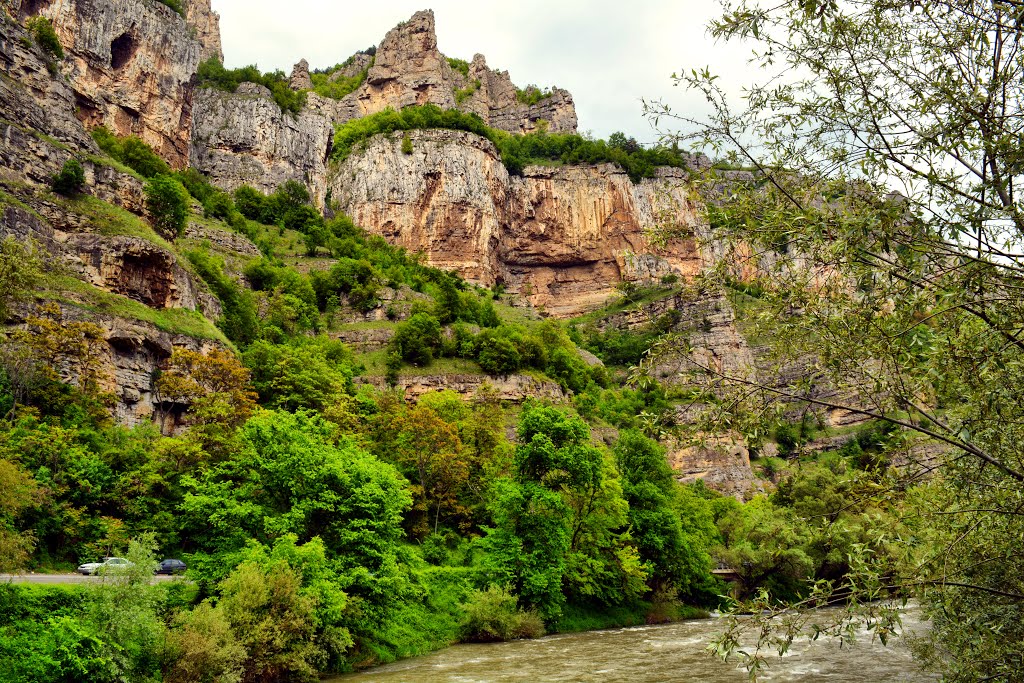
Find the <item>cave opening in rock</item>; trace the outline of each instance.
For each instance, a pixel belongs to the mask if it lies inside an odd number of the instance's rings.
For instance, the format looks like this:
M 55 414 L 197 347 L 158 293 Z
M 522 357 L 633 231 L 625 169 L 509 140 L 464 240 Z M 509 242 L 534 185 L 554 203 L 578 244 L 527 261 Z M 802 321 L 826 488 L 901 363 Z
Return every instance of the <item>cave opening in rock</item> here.
M 111 67 L 115 69 L 120 69 L 131 60 L 134 55 L 137 48 L 137 43 L 134 37 L 130 33 L 126 32 L 113 40 L 110 45 L 111 55 Z
M 50 0 L 25 0 L 21 5 L 19 15 L 22 18 L 38 15 L 42 10 L 50 4 Z

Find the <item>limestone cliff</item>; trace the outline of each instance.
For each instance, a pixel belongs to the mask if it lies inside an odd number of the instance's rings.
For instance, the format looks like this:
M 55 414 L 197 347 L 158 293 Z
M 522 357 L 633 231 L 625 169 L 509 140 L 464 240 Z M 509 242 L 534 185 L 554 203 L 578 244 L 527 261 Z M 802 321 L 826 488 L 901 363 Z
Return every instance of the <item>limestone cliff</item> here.
M 177 167 L 185 166 L 189 155 L 192 96 L 196 68 L 204 54 L 220 53 L 220 41 L 216 15 L 210 11 L 209 0 L 193 0 L 187 4 L 190 22 L 162 3 L 151 0 L 17 0 L 12 8 L 20 19 L 39 13 L 51 19 L 66 55 L 59 67 L 74 92 L 77 116 L 88 126 L 104 125 L 120 135 L 137 135 L 153 146 L 168 162 Z
M 82 95 L 51 67 L 50 59 L 17 23 L 0 18 L 0 63 L 5 77 L 0 79 L 0 240 L 12 238 L 42 250 L 49 271 L 36 294 L 38 300 L 59 300 L 63 320 L 89 320 L 103 328 L 102 373 L 109 381 L 107 388 L 115 397 L 113 413 L 123 423 L 134 424 L 151 419 L 159 412 L 153 390 L 153 375 L 177 345 L 201 351 L 221 345 L 219 333 L 204 315 L 213 320 L 220 315 L 220 304 L 166 243 L 159 239 L 139 215 L 144 212 L 143 185 L 137 178 L 101 161 L 94 142 L 75 114 Z M 48 192 L 51 178 L 72 155 L 80 159 L 86 175 L 81 197 L 71 201 Z M 160 416 L 171 428 L 181 406 Z M 14 16 L 25 7 L 8 4 L 4 5 Z M 75 368 L 62 368 L 67 379 L 74 381 Z M 35 308 L 30 302 L 19 314 L 23 318 Z M 182 334 L 183 329 L 199 330 L 201 334 Z
M 698 273 L 703 263 L 695 237 L 676 239 L 661 247 L 651 244 L 644 230 L 668 222 L 693 235 L 700 227 L 699 207 L 692 202 L 684 171 L 664 168 L 658 178 L 635 184 L 615 166 L 529 167 L 522 177 L 511 176 L 502 164 L 497 151 L 489 141 L 464 131 L 429 130 L 411 132 L 412 154 L 401 152 L 401 135 L 377 137 L 335 169 L 328 184 L 335 202 L 361 226 L 415 252 L 423 252 L 430 264 L 455 270 L 468 279 L 484 285 L 501 284 L 557 316 L 570 316 L 598 306 L 612 296 L 619 281 L 646 281 L 671 273 L 688 278 Z
M 551 132 L 576 132 L 577 120 L 573 99 L 568 91 L 556 88 L 546 93 L 538 92 L 541 101 L 531 104 L 522 102 L 508 72 L 489 69 L 483 55 L 476 55 L 465 73 L 455 69 L 438 49 L 434 13 L 428 10 L 419 12 L 389 32 L 377 48 L 371 65 L 368 55 L 361 53 L 353 56 L 353 64 L 338 73 L 349 77 L 363 68 L 368 68 L 366 80 L 361 87 L 340 101 L 323 103 L 322 111 L 337 123 L 374 113 L 387 108 L 399 109 L 412 105 L 434 104 L 444 108 L 457 108 L 476 113 L 492 127 L 517 133 L 531 132 L 543 126 Z
M 333 128 L 326 118 L 308 107 L 297 115 L 281 111 L 265 86 L 244 82 L 234 94 L 212 89 L 198 89 L 195 94 L 193 117 L 194 125 L 191 164 L 205 173 L 218 185 L 229 190 L 247 184 L 268 192 L 287 180 L 297 180 L 308 186 L 318 202 L 322 202 L 326 190 L 327 158 L 330 152 Z
M 577 119 L 571 94 L 556 88 L 533 104 L 522 103 L 507 72 L 490 70 L 481 54 L 476 56 L 466 75 L 455 69 L 438 49 L 433 12 L 424 10 L 389 32 L 372 57 L 362 52 L 352 56 L 351 63 L 331 75 L 348 78 L 367 70 L 363 85 L 339 101 L 308 92 L 306 105 L 297 116 L 281 111 L 264 87 L 245 83 L 233 94 L 204 88 L 196 90 L 191 114 L 192 144 L 190 164 L 207 174 L 215 184 L 230 190 L 246 183 L 270 192 L 285 180 L 294 179 L 306 183 L 319 204 L 323 205 L 327 182 L 326 162 L 331 148 L 332 126 L 389 108 L 399 109 L 413 105 L 431 104 L 473 112 L 493 127 L 516 133 L 532 132 L 542 127 L 552 132 L 576 132 Z M 307 61 L 303 59 L 294 65 L 288 84 L 297 91 L 312 88 Z

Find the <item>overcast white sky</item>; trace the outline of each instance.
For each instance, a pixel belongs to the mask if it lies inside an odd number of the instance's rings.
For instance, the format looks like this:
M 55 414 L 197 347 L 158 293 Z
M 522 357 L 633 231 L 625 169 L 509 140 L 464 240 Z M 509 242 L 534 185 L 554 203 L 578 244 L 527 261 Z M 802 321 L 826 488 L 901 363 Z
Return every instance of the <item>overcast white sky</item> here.
M 508 70 L 516 85 L 559 86 L 573 93 L 581 129 L 603 138 L 620 129 L 644 142 L 655 141 L 656 135 L 642 115 L 641 98 L 666 100 L 675 110 L 698 113 L 704 109 L 700 97 L 672 86 L 671 73 L 710 65 L 735 92 L 752 79 L 745 61 L 750 48 L 739 44 L 716 44 L 705 34 L 705 23 L 719 9 L 716 0 L 518 0 L 500 3 L 463 0 L 381 0 L 366 2 L 327 2 L 308 0 L 212 0 L 213 9 L 220 13 L 225 65 L 233 67 L 254 63 L 264 70 L 281 69 L 288 73 L 295 62 L 305 57 L 313 68 L 334 65 L 356 51 L 380 43 L 387 31 L 422 8 L 435 10 L 439 48 L 445 55 L 470 60 L 476 52 L 484 54 L 490 67 Z

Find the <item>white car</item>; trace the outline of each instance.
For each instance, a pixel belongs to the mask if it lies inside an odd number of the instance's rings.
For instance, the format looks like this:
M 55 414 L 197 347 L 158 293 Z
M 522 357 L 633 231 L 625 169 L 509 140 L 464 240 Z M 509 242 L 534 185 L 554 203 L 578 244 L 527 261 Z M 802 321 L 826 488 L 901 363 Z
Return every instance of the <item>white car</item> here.
M 132 563 L 126 559 L 117 557 L 105 557 L 102 562 L 88 563 L 81 564 L 75 571 L 84 575 L 94 575 L 98 573 L 103 573 L 112 569 L 126 569 L 132 566 Z

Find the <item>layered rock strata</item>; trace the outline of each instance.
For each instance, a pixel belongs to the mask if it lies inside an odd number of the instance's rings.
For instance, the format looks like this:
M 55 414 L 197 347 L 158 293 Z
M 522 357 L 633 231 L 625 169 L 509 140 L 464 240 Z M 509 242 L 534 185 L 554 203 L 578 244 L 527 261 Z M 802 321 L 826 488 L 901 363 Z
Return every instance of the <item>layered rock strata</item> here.
M 635 184 L 616 166 L 529 167 L 521 178 L 508 174 L 495 147 L 484 138 L 460 131 L 431 130 L 411 132 L 412 153 L 402 153 L 402 135 L 376 136 L 335 170 L 328 186 L 340 209 L 351 215 L 358 224 L 414 252 L 422 252 L 431 265 L 454 270 L 467 279 L 486 286 L 500 284 L 554 315 L 568 317 L 599 306 L 614 295 L 617 283 L 624 281 L 644 282 L 670 274 L 689 279 L 698 273 L 703 264 L 694 234 L 702 228 L 699 208 L 692 200 L 684 171 L 663 168 L 657 178 Z M 646 232 L 657 225 L 668 225 L 692 237 L 674 239 L 661 247 L 651 243 Z
M 492 388 L 499 400 L 520 403 L 529 398 L 534 398 L 553 401 L 563 401 L 567 397 L 557 383 L 547 380 L 542 380 L 530 375 L 516 374 L 500 377 L 470 374 L 448 374 L 444 375 L 399 376 L 396 386 L 403 392 L 404 399 L 413 403 L 426 393 L 444 390 L 450 390 L 467 399 L 485 386 Z M 355 381 L 373 386 L 383 391 L 389 389 L 384 377 L 358 377 Z

